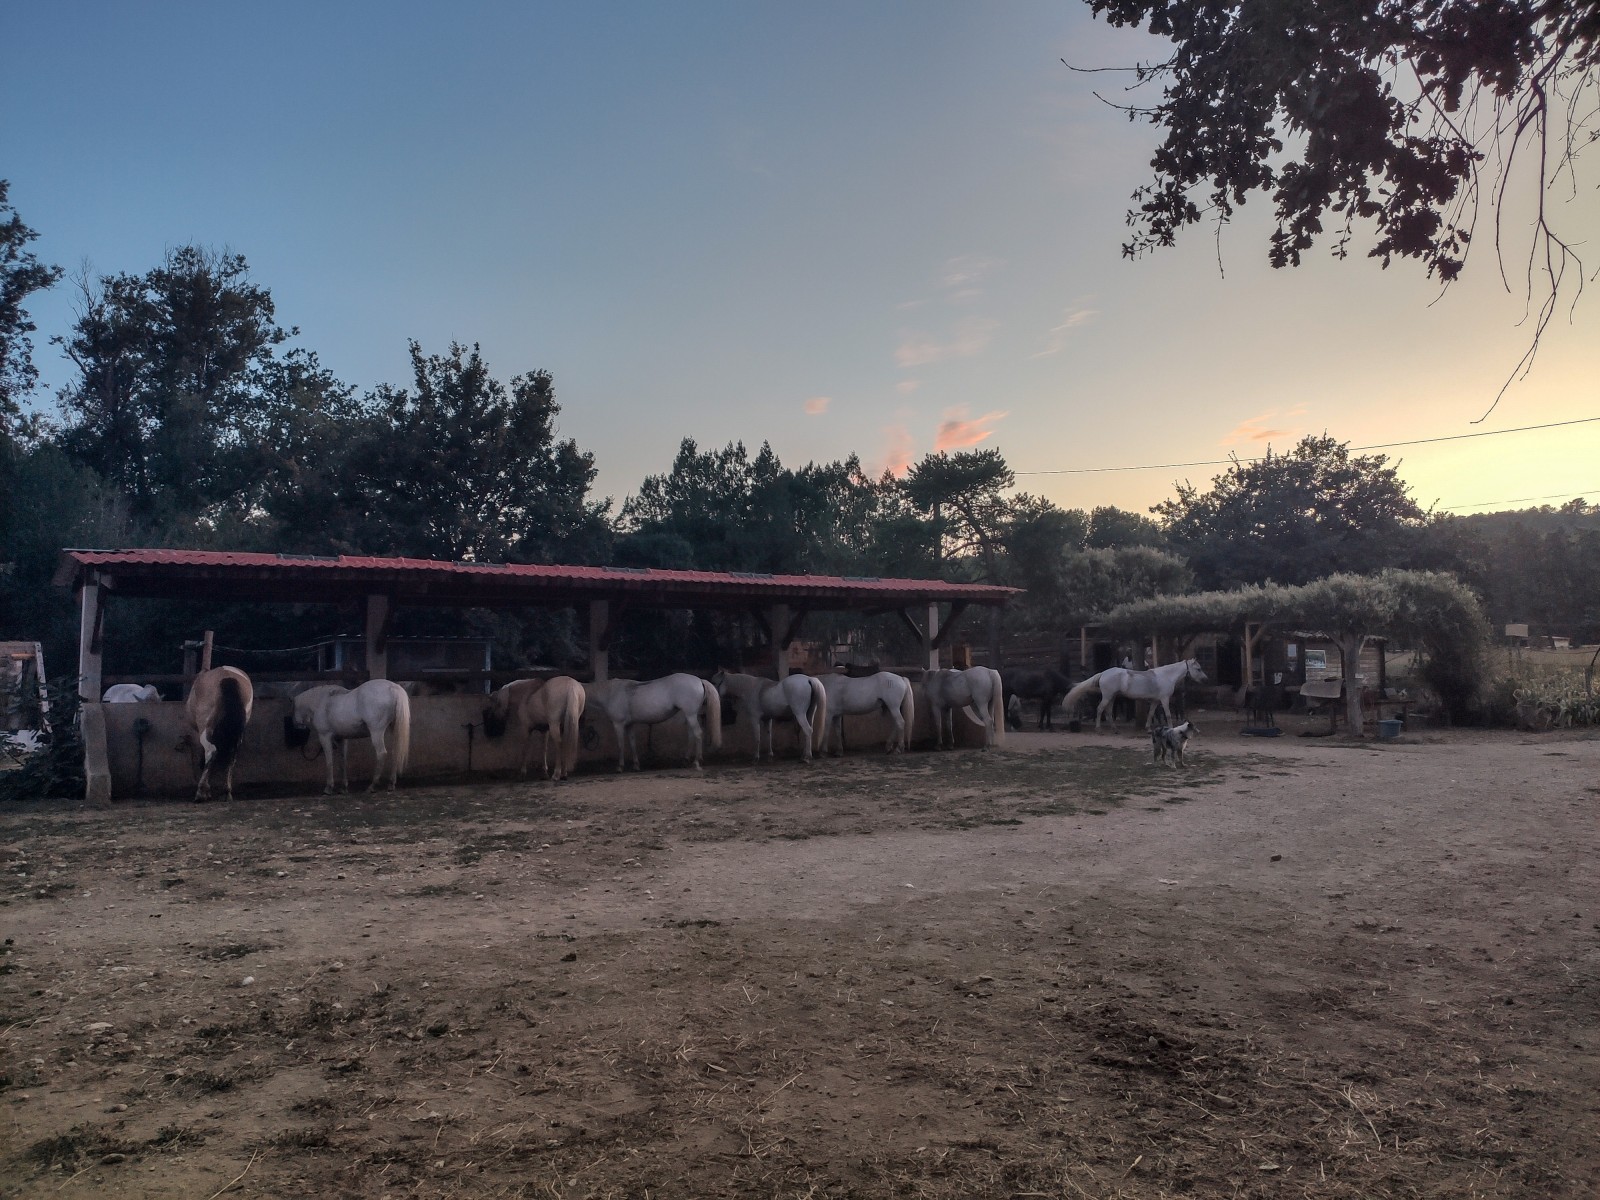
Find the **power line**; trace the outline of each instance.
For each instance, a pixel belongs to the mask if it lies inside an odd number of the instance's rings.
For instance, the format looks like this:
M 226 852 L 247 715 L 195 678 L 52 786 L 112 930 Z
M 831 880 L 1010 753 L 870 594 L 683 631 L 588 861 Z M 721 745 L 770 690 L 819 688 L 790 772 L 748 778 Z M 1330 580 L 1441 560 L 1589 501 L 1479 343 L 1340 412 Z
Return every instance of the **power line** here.
M 1521 503 L 1530 501 L 1554 499 L 1570 499 L 1600 494 L 1600 489 L 1591 491 L 1579 492 L 1566 492 L 1537 496 L 1507 499 L 1450 506 L 1439 506 L 1439 511 L 1453 512 L 1469 508 L 1477 508 L 1505 504 Z
M 1352 447 L 1352 452 L 1395 448 L 1556 428 L 1600 421 L 1599 416 L 1509 429 L 1478 432 Z M 1230 465 L 1236 461 L 1247 463 L 1265 461 L 1264 458 L 1230 459 L 1104 467 L 1025 470 L 1013 471 L 1017 475 L 1110 473 L 1162 469 L 1179 469 L 1205 466 Z

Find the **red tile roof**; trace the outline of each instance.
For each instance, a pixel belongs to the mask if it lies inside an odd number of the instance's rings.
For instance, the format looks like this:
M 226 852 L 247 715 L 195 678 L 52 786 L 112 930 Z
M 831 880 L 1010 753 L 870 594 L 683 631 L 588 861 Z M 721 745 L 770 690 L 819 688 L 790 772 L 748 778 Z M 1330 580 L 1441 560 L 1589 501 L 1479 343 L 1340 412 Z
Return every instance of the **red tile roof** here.
M 912 579 L 671 570 L 544 564 L 497 564 L 416 559 L 160 549 L 64 549 L 55 582 L 63 587 L 78 584 L 93 571 L 112 580 L 119 593 L 192 597 L 209 592 L 234 598 L 282 599 L 287 588 L 307 602 L 365 591 L 425 595 L 435 603 L 468 603 L 475 594 L 501 599 L 522 596 L 535 603 L 542 592 L 551 600 L 638 593 L 683 599 L 682 607 L 740 600 L 796 601 L 856 608 L 934 600 L 986 604 L 1004 603 L 1021 590 L 995 585 Z

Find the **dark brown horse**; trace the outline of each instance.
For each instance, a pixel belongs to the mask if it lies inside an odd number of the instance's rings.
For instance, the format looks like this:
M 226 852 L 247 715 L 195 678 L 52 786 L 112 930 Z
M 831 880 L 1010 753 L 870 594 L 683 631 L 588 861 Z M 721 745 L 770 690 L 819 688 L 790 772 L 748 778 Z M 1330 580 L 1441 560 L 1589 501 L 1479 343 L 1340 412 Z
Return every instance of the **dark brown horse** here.
M 1053 729 L 1053 708 L 1070 689 L 1070 681 L 1056 669 L 1046 668 L 1008 668 L 1001 672 L 1007 706 L 1013 697 L 1039 701 L 1040 707 L 1037 729 Z

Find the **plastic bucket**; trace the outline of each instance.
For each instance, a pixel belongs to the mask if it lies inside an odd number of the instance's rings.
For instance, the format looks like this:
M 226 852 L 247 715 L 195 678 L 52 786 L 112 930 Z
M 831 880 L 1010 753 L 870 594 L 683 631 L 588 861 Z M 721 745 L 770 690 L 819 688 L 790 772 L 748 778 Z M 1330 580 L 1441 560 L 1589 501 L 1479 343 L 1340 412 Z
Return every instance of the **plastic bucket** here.
M 1377 722 L 1378 735 L 1381 740 L 1390 740 L 1398 738 L 1402 732 L 1403 722 L 1397 719 L 1384 719 Z

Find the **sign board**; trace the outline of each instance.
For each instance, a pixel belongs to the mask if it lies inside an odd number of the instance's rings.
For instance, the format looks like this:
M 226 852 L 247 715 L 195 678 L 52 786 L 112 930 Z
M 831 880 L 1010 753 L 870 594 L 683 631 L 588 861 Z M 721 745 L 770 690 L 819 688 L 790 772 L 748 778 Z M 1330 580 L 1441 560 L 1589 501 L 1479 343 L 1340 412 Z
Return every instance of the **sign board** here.
M 1511 638 L 1522 638 L 1526 639 L 1530 636 L 1528 623 L 1507 623 L 1504 628 L 1506 637 Z

